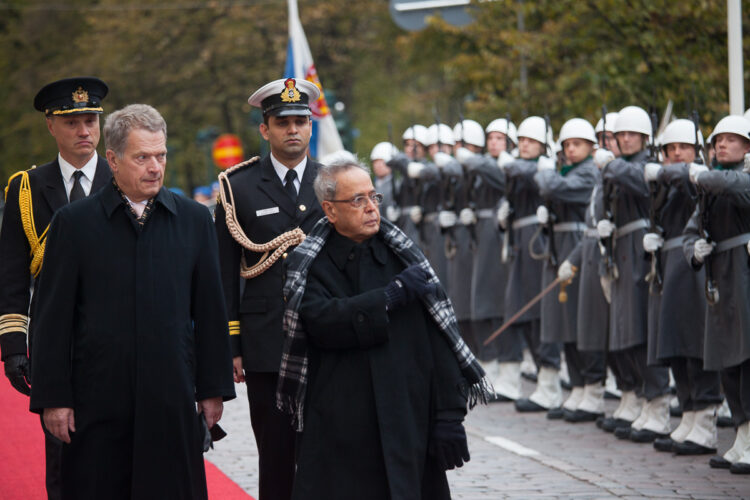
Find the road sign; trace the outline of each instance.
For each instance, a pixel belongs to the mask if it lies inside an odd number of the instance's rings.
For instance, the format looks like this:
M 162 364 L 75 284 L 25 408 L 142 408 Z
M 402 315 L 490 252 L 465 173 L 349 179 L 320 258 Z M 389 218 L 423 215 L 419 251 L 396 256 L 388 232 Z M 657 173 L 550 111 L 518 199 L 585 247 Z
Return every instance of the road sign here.
M 214 141 L 212 149 L 212 155 L 215 165 L 220 168 L 225 169 L 243 161 L 243 153 L 240 140 L 238 136 L 231 134 L 222 134 Z
M 466 8 L 470 6 L 471 0 L 390 0 L 390 12 L 393 19 L 399 27 L 411 31 L 422 30 L 426 25 L 426 17 L 433 15 L 439 15 L 449 24 L 456 26 L 463 26 L 474 21 Z

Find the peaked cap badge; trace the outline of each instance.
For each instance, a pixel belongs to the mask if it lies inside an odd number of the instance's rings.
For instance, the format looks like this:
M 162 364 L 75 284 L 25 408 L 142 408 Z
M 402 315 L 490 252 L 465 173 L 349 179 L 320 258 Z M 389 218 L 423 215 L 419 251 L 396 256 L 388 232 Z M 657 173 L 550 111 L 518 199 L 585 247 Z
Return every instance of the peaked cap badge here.
M 289 103 L 297 102 L 301 100 L 300 92 L 296 89 L 296 82 L 294 78 L 289 78 L 285 80 L 284 85 L 285 87 L 281 94 L 281 101 Z
M 80 85 L 72 94 L 72 99 L 74 103 L 86 103 L 89 101 L 89 97 L 88 92 L 84 90 Z

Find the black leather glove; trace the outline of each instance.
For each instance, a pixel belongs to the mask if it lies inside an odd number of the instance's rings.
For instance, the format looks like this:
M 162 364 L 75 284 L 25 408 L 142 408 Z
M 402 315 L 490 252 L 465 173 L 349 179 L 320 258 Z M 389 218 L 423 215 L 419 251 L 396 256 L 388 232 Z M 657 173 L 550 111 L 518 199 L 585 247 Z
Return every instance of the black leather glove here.
M 429 454 L 434 458 L 438 466 L 443 470 L 448 470 L 461 467 L 464 463 L 469 461 L 470 457 L 465 430 L 461 420 L 437 420 L 432 430 L 428 450 Z
M 398 153 L 389 160 L 385 164 L 396 171 L 401 172 L 404 176 L 406 173 L 407 167 L 410 161 L 408 157 L 403 153 Z
M 397 275 L 385 288 L 386 300 L 386 304 L 389 310 L 392 310 L 406 305 L 413 301 L 422 297 L 428 293 L 435 293 L 436 289 L 436 285 L 428 282 L 429 278 L 429 274 L 417 264 L 412 264 Z
M 4 366 L 5 374 L 14 388 L 23 394 L 30 395 L 30 379 L 29 360 L 26 354 L 14 354 L 7 357 L 4 362 Z

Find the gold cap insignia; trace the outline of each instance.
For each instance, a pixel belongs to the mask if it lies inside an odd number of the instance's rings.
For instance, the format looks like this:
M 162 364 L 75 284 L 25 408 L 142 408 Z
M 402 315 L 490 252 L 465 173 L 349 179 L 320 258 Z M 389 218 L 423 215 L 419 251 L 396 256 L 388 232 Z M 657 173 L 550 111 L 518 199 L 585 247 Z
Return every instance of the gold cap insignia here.
M 72 94 L 72 99 L 74 103 L 87 103 L 89 100 L 88 92 L 84 90 L 80 85 Z
M 281 101 L 289 103 L 297 102 L 301 100 L 300 92 L 296 89 L 296 82 L 294 78 L 287 78 L 284 83 L 285 87 L 281 94 Z

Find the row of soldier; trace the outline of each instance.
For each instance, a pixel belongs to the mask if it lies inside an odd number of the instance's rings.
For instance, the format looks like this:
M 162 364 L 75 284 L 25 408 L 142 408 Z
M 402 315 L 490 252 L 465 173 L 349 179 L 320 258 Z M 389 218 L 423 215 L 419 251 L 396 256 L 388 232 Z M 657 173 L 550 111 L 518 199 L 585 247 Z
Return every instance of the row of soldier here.
M 377 189 L 386 195 L 382 212 L 420 245 L 449 293 L 464 337 L 479 356 L 494 385 L 496 401 L 514 401 L 518 412 L 546 411 L 548 417 L 574 422 L 596 421 L 597 426 L 621 438 L 653 445 L 657 450 L 686 455 L 717 454 L 717 418 L 728 403 L 737 436 L 731 449 L 709 459 L 710 466 L 741 474 L 750 473 L 750 259 L 750 177 L 743 161 L 750 150 L 750 121 L 741 116 L 727 116 L 717 123 L 705 145 L 696 118 L 674 120 L 656 137 L 656 117 L 635 105 L 614 113 L 604 113 L 595 127 L 581 117 L 566 121 L 555 144 L 549 121 L 537 115 L 524 119 L 517 129 L 509 117 L 494 120 L 484 129 L 476 121 L 464 120 L 455 125 L 410 126 L 403 134 L 403 153 L 388 141 L 377 145 L 371 154 Z M 535 391 L 526 398 L 521 398 L 521 368 L 524 348 L 529 348 L 537 368 Z M 615 380 L 621 403 L 610 417 L 604 415 L 605 380 L 609 369 Z M 670 369 L 679 402 L 680 423 L 674 430 L 670 426 Z M 571 392 L 564 401 L 560 374 L 561 356 L 566 362 Z M 508 322 L 499 336 L 494 335 L 504 320 Z

